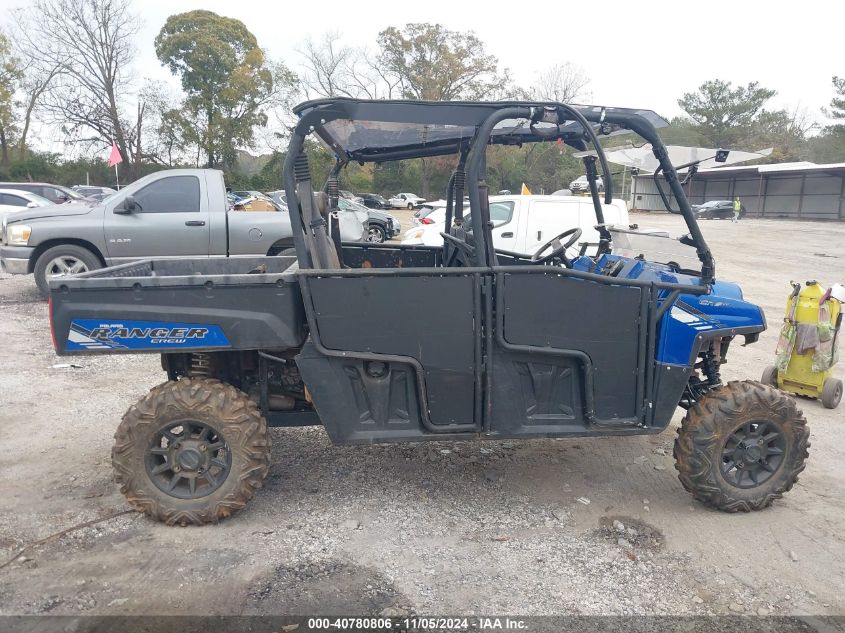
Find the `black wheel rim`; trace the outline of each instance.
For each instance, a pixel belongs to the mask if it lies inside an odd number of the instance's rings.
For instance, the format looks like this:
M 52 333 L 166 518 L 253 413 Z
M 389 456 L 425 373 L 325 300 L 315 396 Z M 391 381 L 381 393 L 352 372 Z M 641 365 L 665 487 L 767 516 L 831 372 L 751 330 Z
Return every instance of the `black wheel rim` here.
M 193 420 L 182 420 L 168 423 L 160 428 L 155 434 L 145 456 L 145 465 L 148 476 L 157 488 L 171 496 L 182 499 L 197 499 L 211 494 L 225 482 L 231 469 L 231 451 L 223 438 L 211 425 Z
M 739 488 L 753 488 L 763 484 L 777 472 L 783 462 L 786 448 L 786 439 L 780 427 L 772 422 L 764 420 L 756 420 L 741 424 L 729 435 L 722 448 L 720 467 L 723 478 L 730 484 Z

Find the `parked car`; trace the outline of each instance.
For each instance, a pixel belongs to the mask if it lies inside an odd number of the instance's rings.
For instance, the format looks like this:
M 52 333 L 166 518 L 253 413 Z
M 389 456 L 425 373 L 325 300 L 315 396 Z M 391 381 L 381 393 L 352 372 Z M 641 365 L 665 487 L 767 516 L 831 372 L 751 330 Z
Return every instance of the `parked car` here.
M 386 209 L 390 208 L 388 201 L 383 197 L 377 194 L 369 193 L 362 193 L 358 196 L 363 200 L 362 204 L 367 207 L 373 209 Z
M 1 182 L 0 188 L 21 190 L 36 194 L 51 201 L 53 204 L 62 204 L 72 202 L 90 201 L 88 198 L 70 188 L 59 185 L 55 185 L 47 183 L 29 182 Z
M 388 204 L 393 208 L 403 208 L 412 209 L 424 203 L 425 199 L 419 197 L 412 193 L 400 193 L 389 199 Z
M 287 206 L 286 198 L 286 194 L 284 190 L 276 190 L 265 193 L 265 194 L 278 204 L 282 205 Z
M 228 201 L 222 172 L 208 169 L 177 169 L 157 172 L 134 182 L 100 203 L 74 203 L 27 209 L 9 215 L 3 220 L 0 265 L 7 272 L 15 274 L 34 273 L 37 285 L 46 296 L 50 278 L 138 260 L 174 257 L 214 257 L 276 255 L 294 247 L 289 213 L 276 211 L 247 212 L 231 207 Z M 338 220 L 342 239 L 346 241 L 364 241 L 367 235 L 368 216 L 365 211 L 341 211 Z
M 358 204 L 364 204 L 363 198 L 347 190 L 339 190 L 339 197 L 347 199 L 352 201 Z
M 589 184 L 586 175 L 582 175 L 570 183 L 569 187 L 570 193 L 590 193 Z M 596 180 L 597 187 L 599 191 L 604 190 L 603 178 L 599 175 Z
M 366 241 L 373 243 L 382 243 L 389 239 L 393 238 L 401 232 L 401 224 L 397 218 L 390 214 L 383 211 L 368 208 L 341 197 L 337 200 L 339 209 L 362 211 L 368 214 L 367 234 Z
M 53 204 L 51 201 L 36 194 L 20 190 L 12 189 L 0 189 L 0 223 L 8 214 L 28 208 L 35 208 L 49 206 Z
M 695 214 L 698 219 L 732 219 L 734 214 L 734 202 L 731 200 L 716 200 L 706 202 L 700 205 L 693 205 L 692 208 Z M 745 217 L 746 211 L 744 205 L 741 205 L 739 218 Z
M 78 185 L 71 188 L 82 196 L 90 199 L 100 201 L 112 194 L 117 192 L 117 190 L 109 187 L 105 187 L 84 185 Z
M 420 207 L 414 214 L 413 218 L 413 222 L 415 226 L 435 223 L 435 219 L 431 216 L 434 212 L 439 210 L 442 211 L 441 216 L 441 222 L 445 217 L 446 200 L 439 200 L 432 202 L 427 202 Z M 468 208 L 468 201 L 466 201 L 464 207 L 464 208 Z
M 492 235 L 495 248 L 530 255 L 551 238 L 569 228 L 582 228 L 582 241 L 594 246 L 588 247 L 587 254 L 594 254 L 600 237 L 595 227 L 595 212 L 592 201 L 577 197 L 533 195 L 490 196 L 490 218 L 493 224 Z M 443 239 L 440 233 L 445 231 L 445 207 L 433 209 L 427 217 L 432 223 L 419 226 L 406 232 L 402 244 L 415 245 L 442 246 Z M 610 205 L 604 205 L 605 223 L 613 225 L 628 225 L 629 217 L 626 202 L 614 199 Z M 571 248 L 569 256 L 578 254 L 578 243 Z

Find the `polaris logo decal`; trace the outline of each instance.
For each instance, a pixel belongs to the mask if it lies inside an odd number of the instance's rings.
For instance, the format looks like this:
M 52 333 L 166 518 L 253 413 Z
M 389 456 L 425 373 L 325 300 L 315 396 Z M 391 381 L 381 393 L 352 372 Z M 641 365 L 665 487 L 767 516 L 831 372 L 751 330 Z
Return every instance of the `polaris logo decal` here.
M 230 343 L 220 327 L 216 325 L 161 322 L 135 321 L 105 322 L 92 319 L 76 319 L 71 322 L 66 351 L 104 350 L 149 350 L 193 348 L 230 347 Z

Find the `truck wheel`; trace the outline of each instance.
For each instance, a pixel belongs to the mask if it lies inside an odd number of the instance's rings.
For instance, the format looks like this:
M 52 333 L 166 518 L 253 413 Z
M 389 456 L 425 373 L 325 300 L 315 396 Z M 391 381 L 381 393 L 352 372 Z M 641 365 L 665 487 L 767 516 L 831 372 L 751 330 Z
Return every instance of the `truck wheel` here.
M 376 243 L 380 244 L 385 242 L 386 238 L 385 230 L 381 227 L 375 224 L 370 224 L 368 228 L 367 242 L 372 243 Z
M 686 490 L 702 503 L 727 512 L 759 510 L 768 506 L 792 487 L 803 469 L 808 455 L 809 433 L 806 420 L 793 399 L 772 387 L 751 381 L 733 381 L 710 392 L 690 409 L 682 422 L 673 449 L 680 480 Z
M 841 401 L 843 390 L 843 384 L 841 380 L 833 378 L 828 378 L 824 381 L 821 399 L 823 406 L 829 409 L 833 409 L 837 407 Z
M 767 366 L 762 374 L 761 381 L 763 384 L 778 388 L 778 384 L 777 380 L 778 376 L 778 369 L 774 366 Z
M 408 210 L 413 210 L 414 208 L 414 204 L 409 202 L 407 206 Z
M 73 244 L 65 244 L 52 247 L 44 251 L 38 258 L 34 267 L 34 273 L 36 285 L 44 297 L 49 296 L 49 280 L 56 277 L 81 273 L 101 268 L 102 264 L 96 255 L 87 249 Z
M 128 410 L 116 432 L 112 458 L 116 481 L 133 508 L 169 525 L 180 525 L 214 523 L 243 508 L 261 486 L 268 471 L 270 460 L 270 440 L 266 422 L 255 403 L 242 392 L 220 381 L 204 378 L 184 378 L 157 386 Z

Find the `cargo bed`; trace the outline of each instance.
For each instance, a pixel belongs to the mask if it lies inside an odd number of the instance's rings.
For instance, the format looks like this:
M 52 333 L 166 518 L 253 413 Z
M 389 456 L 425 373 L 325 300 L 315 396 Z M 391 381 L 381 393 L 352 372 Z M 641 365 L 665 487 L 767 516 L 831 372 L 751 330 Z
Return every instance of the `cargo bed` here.
M 277 256 L 221 259 L 198 258 L 147 260 L 97 270 L 72 277 L 52 279 L 50 283 L 50 313 L 54 344 L 58 354 L 142 352 L 161 353 L 172 351 L 247 350 L 261 349 L 280 350 L 300 347 L 305 339 L 305 319 L 296 273 L 296 257 Z

